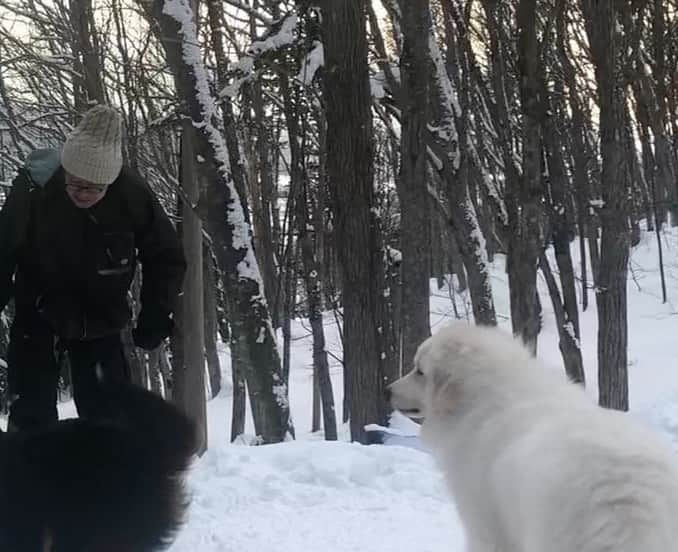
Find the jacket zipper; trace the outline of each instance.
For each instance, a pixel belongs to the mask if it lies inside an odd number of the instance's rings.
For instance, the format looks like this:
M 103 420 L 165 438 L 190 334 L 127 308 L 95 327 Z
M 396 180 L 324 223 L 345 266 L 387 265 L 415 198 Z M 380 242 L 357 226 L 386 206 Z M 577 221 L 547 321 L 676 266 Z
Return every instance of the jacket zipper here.
M 83 333 L 82 338 L 84 341 L 87 337 L 87 316 L 85 312 L 83 310 Z M 92 213 L 88 208 L 87 213 L 87 217 L 93 222 L 95 226 L 99 226 L 99 222 L 98 220 Z

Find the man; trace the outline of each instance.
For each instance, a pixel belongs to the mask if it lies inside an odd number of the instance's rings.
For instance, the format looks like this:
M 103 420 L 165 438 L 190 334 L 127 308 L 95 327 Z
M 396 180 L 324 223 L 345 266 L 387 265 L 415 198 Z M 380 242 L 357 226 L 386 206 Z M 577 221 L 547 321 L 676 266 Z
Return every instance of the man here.
M 185 258 L 175 230 L 157 199 L 146 184 L 122 163 L 121 120 L 117 112 L 105 106 L 96 106 L 87 112 L 67 139 L 60 154 L 53 150 L 37 150 L 31 154 L 17 176 L 0 214 L 0 311 L 14 296 L 16 312 L 10 335 L 8 358 L 9 393 L 14 399 L 10 407 L 9 428 L 14 429 L 35 428 L 57 421 L 56 399 L 58 368 L 55 353 L 57 346 L 68 353 L 75 403 L 80 417 L 97 417 L 96 389 L 100 378 L 116 381 L 125 380 L 129 374 L 119 333 L 131 320 L 127 296 L 139 260 L 142 266 L 141 310 L 133 336 L 136 345 L 148 350 L 158 347 L 172 330 L 172 315 L 185 273 Z

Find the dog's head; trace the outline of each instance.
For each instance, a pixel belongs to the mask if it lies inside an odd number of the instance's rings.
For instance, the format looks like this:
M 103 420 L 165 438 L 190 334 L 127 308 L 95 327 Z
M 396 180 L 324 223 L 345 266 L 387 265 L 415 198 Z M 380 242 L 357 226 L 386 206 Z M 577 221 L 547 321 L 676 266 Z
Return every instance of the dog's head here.
M 459 410 L 474 397 L 481 387 L 486 387 L 504 372 L 505 358 L 500 358 L 503 353 L 507 355 L 524 354 L 524 350 L 514 342 L 512 337 L 494 328 L 480 327 L 464 323 L 455 323 L 441 330 L 423 342 L 418 349 L 414 359 L 414 366 L 410 372 L 389 386 L 389 393 L 392 407 L 411 418 L 422 420 L 434 414 L 439 415 L 451 414 Z
M 421 421 L 431 414 L 432 409 L 448 404 L 454 399 L 455 390 L 457 385 L 454 376 L 454 369 L 447 363 L 442 361 L 446 355 L 441 355 L 436 345 L 439 340 L 434 336 L 424 341 L 419 347 L 414 358 L 414 365 L 411 371 L 393 383 L 389 387 L 389 393 L 392 406 L 410 418 Z

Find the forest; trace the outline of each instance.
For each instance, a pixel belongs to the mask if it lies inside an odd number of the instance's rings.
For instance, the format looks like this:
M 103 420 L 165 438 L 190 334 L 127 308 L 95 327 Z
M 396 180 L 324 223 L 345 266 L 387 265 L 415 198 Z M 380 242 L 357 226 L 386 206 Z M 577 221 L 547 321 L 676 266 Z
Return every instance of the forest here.
M 416 349 L 431 332 L 429 301 L 432 287 L 449 285 L 455 316 L 489 326 L 508 316 L 514 333 L 536 354 L 544 299 L 550 301 L 556 317 L 563 368 L 571 379 L 586 385 L 580 342 L 580 313 L 597 310 L 598 401 L 602 406 L 628 411 L 627 288 L 629 253 L 645 231 L 656 237 L 663 301 L 667 301 L 662 254 L 662 231 L 678 224 L 678 1 L 674 0 L 316 0 L 0 0 L 0 203 L 27 155 L 37 147 L 60 146 L 83 112 L 96 103 L 114 106 L 124 116 L 124 161 L 148 181 L 179 230 L 189 264 L 174 336 L 150 354 L 135 348 L 128 330 L 125 341 L 134 380 L 181 404 L 202 429 L 202 451 L 208 446 L 205 403 L 222 388 L 218 343 L 230 349 L 233 394 L 232 439 L 242 434 L 249 407 L 260 443 L 274 443 L 295 437 L 288 396 L 293 320 L 303 319 L 312 338 L 314 390 L 313 429 L 333 441 L 339 424 L 348 423 L 352 441 L 370 442 L 366 424 L 385 422 L 390 410 L 384 396 L 385 386 L 410 368 Z M 497 256 L 505 256 L 510 293 L 510 313 L 496 311 L 488 264 Z M 324 337 L 326 323 L 338 324 L 344 350 L 340 358 L 330 359 Z M 340 360 L 343 370 L 342 404 L 334 404 L 329 360 Z M 0 316 L 0 359 L 5 359 L 12 305 Z M 7 409 L 5 362 L 0 360 L 0 407 Z M 540 277 L 548 284 L 547 299 L 536 292 Z M 64 361 L 62 388 L 68 396 L 68 366 Z M 137 310 L 139 280 L 128 297 Z

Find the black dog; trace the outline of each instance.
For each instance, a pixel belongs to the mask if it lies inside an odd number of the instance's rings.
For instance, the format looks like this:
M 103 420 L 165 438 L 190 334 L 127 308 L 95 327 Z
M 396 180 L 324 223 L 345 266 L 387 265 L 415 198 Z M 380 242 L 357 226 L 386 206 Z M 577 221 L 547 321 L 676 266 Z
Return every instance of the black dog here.
M 183 477 L 194 451 L 195 433 L 192 423 L 174 406 L 148 391 L 127 384 L 101 384 L 99 403 L 104 420 L 75 419 L 62 421 L 44 430 L 0 434 L 0 552 L 148 552 L 162 549 L 171 542 L 180 526 L 188 503 L 183 489 Z

